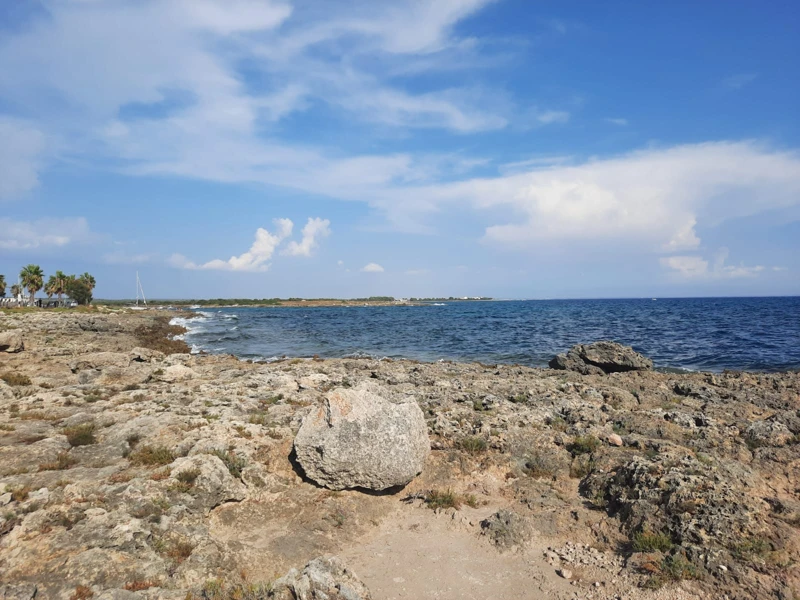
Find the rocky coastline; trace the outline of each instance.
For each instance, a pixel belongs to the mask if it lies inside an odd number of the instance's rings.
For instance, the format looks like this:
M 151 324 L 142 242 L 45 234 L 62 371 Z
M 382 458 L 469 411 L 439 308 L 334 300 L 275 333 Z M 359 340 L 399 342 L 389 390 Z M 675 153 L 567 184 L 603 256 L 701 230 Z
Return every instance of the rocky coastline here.
M 256 364 L 225 355 L 190 355 L 170 321 L 175 312 L 95 310 L 82 312 L 12 311 L 0 314 L 0 598 L 116 599 L 358 598 L 645 598 L 800 598 L 800 373 L 654 373 L 645 357 L 607 358 L 616 348 L 576 347 L 555 358 L 551 369 L 466 363 L 347 359 L 296 359 Z M 403 468 L 363 451 L 382 470 L 380 478 L 357 473 L 350 479 L 330 476 L 330 463 L 296 451 L 295 438 L 316 413 L 329 426 L 334 403 L 344 415 L 375 396 L 393 412 L 420 409 L 431 448 L 419 446 Z M 373 485 L 375 489 L 349 488 L 348 480 Z M 386 440 L 403 428 L 399 425 L 381 432 Z

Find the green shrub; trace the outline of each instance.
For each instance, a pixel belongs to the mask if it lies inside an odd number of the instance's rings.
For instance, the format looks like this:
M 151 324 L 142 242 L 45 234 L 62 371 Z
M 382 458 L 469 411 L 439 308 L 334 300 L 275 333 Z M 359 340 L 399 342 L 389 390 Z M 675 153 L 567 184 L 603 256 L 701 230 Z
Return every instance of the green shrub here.
M 488 446 L 486 440 L 478 436 L 468 436 L 457 441 L 457 447 L 462 450 L 470 454 L 477 454 L 485 452 Z
M 180 472 L 176 475 L 176 479 L 180 482 L 189 486 L 193 486 L 197 478 L 200 474 L 200 469 L 196 468 L 185 470 Z
M 601 443 L 599 439 L 593 435 L 587 435 L 583 436 L 577 436 L 572 443 L 568 447 L 569 451 L 575 456 L 586 454 L 592 454 L 599 448 Z
M 445 491 L 437 490 L 431 490 L 425 497 L 424 501 L 427 506 L 432 509 L 442 508 L 444 509 L 451 508 L 460 509 L 462 500 L 456 493 L 449 489 Z
M 98 443 L 94 435 L 95 427 L 95 423 L 85 423 L 65 428 L 63 432 L 67 439 L 71 447 L 83 446 Z
M 133 465 L 157 466 L 166 465 L 172 463 L 175 458 L 173 452 L 168 448 L 164 446 L 154 446 L 146 445 L 131 453 L 128 458 Z
M 217 449 L 209 453 L 221 459 L 233 477 L 241 479 L 242 472 L 246 465 L 247 464 L 246 459 L 237 456 L 230 450 L 225 451 Z
M 632 548 L 634 552 L 654 552 L 656 551 L 666 553 L 674 546 L 670 537 L 663 533 L 654 533 L 647 531 L 642 531 L 635 534 L 632 541 Z

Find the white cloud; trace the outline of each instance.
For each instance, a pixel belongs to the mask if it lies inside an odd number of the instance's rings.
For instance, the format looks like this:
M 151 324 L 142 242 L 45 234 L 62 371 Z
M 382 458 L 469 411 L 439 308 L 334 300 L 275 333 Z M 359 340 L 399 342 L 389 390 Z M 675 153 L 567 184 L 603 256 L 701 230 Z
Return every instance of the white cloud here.
M 42 165 L 42 158 L 45 148 L 45 137 L 39 129 L 24 120 L 7 118 L 0 115 L 0 201 L 18 198 L 38 185 L 38 172 Z
M 714 225 L 725 219 L 752 215 L 766 210 L 796 205 L 800 200 L 800 158 L 795 152 L 771 150 L 750 142 L 719 142 L 640 151 L 609 159 L 593 160 L 581 165 L 545 167 L 499 178 L 472 180 L 414 191 L 417 199 L 427 197 L 438 206 L 450 202 L 467 202 L 479 210 L 491 211 L 504 207 L 512 210 L 516 217 L 510 222 L 486 227 L 484 241 L 490 244 L 521 248 L 562 241 L 608 241 L 617 244 L 633 244 L 647 251 L 675 251 L 699 246 L 698 227 Z
M 754 277 L 768 269 L 761 265 L 752 266 L 738 265 L 725 265 L 730 251 L 726 248 L 721 248 L 716 254 L 713 264 L 699 256 L 693 255 L 664 257 L 660 259 L 662 266 L 673 271 L 682 278 L 691 279 L 728 279 Z M 772 271 L 777 269 L 773 266 Z
M 63 248 L 70 244 L 90 242 L 94 237 L 85 218 L 79 217 L 77 218 L 51 218 L 32 221 L 17 221 L 6 218 L 0 218 L 0 249 L 15 251 L 28 251 L 39 249 Z
M 674 270 L 684 277 L 703 277 L 707 275 L 709 263 L 705 260 L 698 256 L 672 256 L 659 259 L 663 267 Z
M 606 118 L 605 121 L 612 124 L 619 126 L 627 126 L 628 124 L 628 120 L 624 118 Z
M 565 123 L 569 120 L 570 114 L 565 111 L 560 111 L 550 110 L 538 114 L 536 118 L 541 124 Z
M 741 73 L 730 76 L 724 79 L 722 83 L 724 87 L 733 90 L 739 90 L 753 82 L 757 78 L 758 74 L 756 73 Z
M 309 218 L 302 231 L 302 238 L 300 242 L 290 241 L 286 248 L 281 254 L 292 256 L 300 256 L 311 257 L 313 250 L 317 247 L 320 238 L 324 238 L 330 234 L 330 221 L 326 219 L 316 218 Z
M 288 219 L 275 219 L 276 230 L 274 234 L 269 232 L 262 228 L 257 229 L 254 242 L 248 251 L 239 256 L 234 256 L 227 260 L 215 259 L 199 265 L 180 254 L 173 254 L 167 262 L 172 266 L 178 268 L 196 270 L 225 270 L 249 272 L 263 272 L 268 270 L 270 266 L 269 262 L 275 250 L 282 241 L 291 235 L 293 227 L 292 221 Z
M 369 263 L 360 269 L 363 272 L 371 273 L 375 273 L 384 272 L 384 268 L 380 265 L 376 263 L 372 262 L 373 263 Z

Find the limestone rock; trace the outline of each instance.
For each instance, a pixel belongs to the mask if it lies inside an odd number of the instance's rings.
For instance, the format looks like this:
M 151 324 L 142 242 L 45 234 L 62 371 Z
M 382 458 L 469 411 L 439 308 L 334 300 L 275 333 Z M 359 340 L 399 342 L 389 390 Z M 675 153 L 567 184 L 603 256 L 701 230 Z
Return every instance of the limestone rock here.
M 309 562 L 301 573 L 293 568 L 284 576 L 276 581 L 269 596 L 276 600 L 371 600 L 372 596 L 366 587 L 353 572 L 349 570 L 337 556 L 317 558 Z
M 481 522 L 482 534 L 490 538 L 493 544 L 502 550 L 506 550 L 523 545 L 530 540 L 531 534 L 531 527 L 524 517 L 515 512 L 508 510 L 500 510 Z
M 196 478 L 191 484 L 191 494 L 192 500 L 187 503 L 194 507 L 209 510 L 227 501 L 240 501 L 246 497 L 246 488 L 239 480 L 232 476 L 222 460 L 216 456 L 205 454 L 200 454 L 176 459 L 171 466 L 171 478 L 178 482 L 181 473 L 188 472 L 196 473 Z
M 621 437 L 617 434 L 610 434 L 607 439 L 608 443 L 613 446 L 619 447 L 623 446 L 623 441 Z
M 87 370 L 96 370 L 100 371 L 110 367 L 117 367 L 121 368 L 129 366 L 130 358 L 128 354 L 116 352 L 95 352 L 97 353 L 86 354 L 77 359 L 70 361 L 69 366 L 70 370 L 74 373 Z
M 421 472 L 431 448 L 423 413 L 413 399 L 396 405 L 363 387 L 351 389 L 337 389 L 328 394 L 323 404 L 305 417 L 294 441 L 296 455 L 307 476 L 322 486 L 337 490 L 358 487 L 380 490 L 408 483 Z
M 771 420 L 755 421 L 746 429 L 748 443 L 753 447 L 778 447 L 785 446 L 794 436 L 787 426 L 778 421 Z
M 596 374 L 631 371 L 650 371 L 653 367 L 652 360 L 638 353 L 631 348 L 611 341 L 599 341 L 591 344 L 581 344 L 573 346 L 567 353 L 558 355 L 550 361 L 549 366 L 555 369 L 576 371 L 585 374 Z
M 21 352 L 25 348 L 21 334 L 17 331 L 10 331 L 0 332 L 0 352 L 13 353 Z

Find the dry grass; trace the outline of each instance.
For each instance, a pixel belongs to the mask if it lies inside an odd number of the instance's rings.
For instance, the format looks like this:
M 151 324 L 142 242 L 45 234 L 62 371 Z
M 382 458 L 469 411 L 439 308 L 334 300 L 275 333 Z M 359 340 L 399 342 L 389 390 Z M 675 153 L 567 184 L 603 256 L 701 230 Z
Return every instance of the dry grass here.
M 97 443 L 97 441 L 94 435 L 95 427 L 95 423 L 85 423 L 78 425 L 65 428 L 63 432 L 67 439 L 71 447 L 90 445 Z
M 160 581 L 150 580 L 143 580 L 137 579 L 132 581 L 125 584 L 124 587 L 125 590 L 134 592 L 146 590 L 153 587 L 160 587 L 161 585 Z
M 427 493 L 424 499 L 425 504 L 432 509 L 446 509 L 451 508 L 458 509 L 462 506 L 463 499 L 457 494 L 450 489 L 444 491 L 440 490 L 432 490 Z
M 169 464 L 173 462 L 175 457 L 172 451 L 168 448 L 164 446 L 153 446 L 147 445 L 139 448 L 128 457 L 132 465 L 149 466 L 161 466 Z
M 41 471 L 46 471 L 65 470 L 77 464 L 77 460 L 72 457 L 67 451 L 62 451 L 57 456 L 56 460 L 48 463 L 43 463 L 39 465 L 38 470 Z
M 0 375 L 0 380 L 2 380 L 6 383 L 11 386 L 28 386 L 32 385 L 32 381 L 28 376 L 17 373 L 8 372 Z
M 90 588 L 82 585 L 78 585 L 75 589 L 74 593 L 71 595 L 69 600 L 87 600 L 93 597 L 94 595 Z

